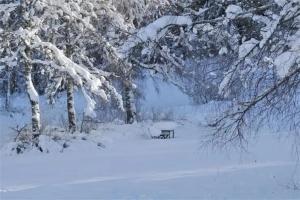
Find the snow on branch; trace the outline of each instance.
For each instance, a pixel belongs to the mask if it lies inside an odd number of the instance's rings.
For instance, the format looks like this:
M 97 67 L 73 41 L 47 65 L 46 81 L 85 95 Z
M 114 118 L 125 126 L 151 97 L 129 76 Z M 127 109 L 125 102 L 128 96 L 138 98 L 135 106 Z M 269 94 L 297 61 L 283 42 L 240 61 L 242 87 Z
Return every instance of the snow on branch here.
M 224 21 L 227 17 L 219 17 L 214 19 L 206 20 L 193 21 L 193 17 L 188 15 L 182 16 L 173 16 L 163 16 L 146 26 L 142 28 L 130 37 L 127 42 L 124 43 L 119 49 L 120 54 L 124 57 L 130 52 L 130 50 L 139 44 L 144 42 L 151 41 L 159 41 L 168 31 L 170 27 L 177 26 L 187 26 L 192 28 L 196 25 L 201 24 L 211 23 L 215 23 Z M 233 19 L 246 16 L 250 14 L 260 10 L 264 10 L 268 8 L 273 5 L 268 5 L 262 6 L 252 10 L 245 11 L 241 8 L 239 6 L 229 5 L 227 9 L 227 15 L 228 19 Z
M 163 16 L 140 30 L 137 34 L 138 37 L 143 41 L 151 40 L 152 41 L 156 41 L 164 35 L 167 30 L 167 29 L 169 26 L 178 25 L 182 26 L 183 25 L 189 26 L 192 25 L 192 21 L 191 17 L 187 16 Z
M 39 41 L 41 42 L 36 42 L 33 48 L 39 48 L 46 49 L 50 50 L 54 57 L 54 61 L 49 61 L 33 60 L 32 63 L 46 65 L 51 66 L 61 72 L 67 73 L 75 82 L 77 84 L 81 86 L 86 86 L 89 91 L 94 94 L 101 97 L 105 101 L 107 102 L 110 96 L 114 98 L 117 102 L 121 110 L 123 110 L 123 102 L 122 97 L 106 78 L 110 73 L 103 72 L 102 70 L 93 70 L 93 72 L 90 71 L 85 67 L 79 65 L 64 55 L 64 53 L 54 45 L 48 42 L 43 42 Z M 88 101 L 93 105 L 92 101 L 89 100 L 88 94 L 89 93 L 85 92 L 85 96 Z M 89 111 L 90 114 L 93 113 Z
M 127 41 L 120 49 L 120 53 L 126 55 L 131 49 L 137 45 L 142 42 L 153 41 L 157 41 L 166 34 L 166 33 L 170 27 L 175 25 L 178 26 L 190 26 L 193 24 L 192 19 L 190 16 L 163 16 L 146 26 L 142 28 Z
M 226 73 L 222 82 L 219 87 L 219 93 L 225 96 L 229 93 L 228 88 L 229 88 L 235 74 L 239 73 L 239 67 L 254 51 L 254 50 L 258 48 L 263 49 L 269 44 L 269 42 L 276 31 L 281 24 L 285 22 L 282 21 L 289 15 L 298 11 L 296 7 L 298 7 L 293 5 L 293 2 L 291 2 L 282 7 L 280 15 L 273 15 L 273 21 L 270 22 L 264 27 L 261 30 L 262 39 L 260 41 L 253 39 L 246 41 L 241 44 L 239 48 L 239 58 Z M 294 52 L 285 52 L 280 55 L 275 61 L 275 67 L 276 65 L 280 76 L 283 77 L 288 72 L 290 67 L 294 65 L 297 59 L 299 54 Z M 236 11 L 238 16 L 241 12 Z M 258 16 L 255 16 L 257 21 Z M 265 7 L 267 6 L 263 6 L 263 8 Z
M 72 61 L 72 60 L 65 56 L 63 52 L 50 42 L 36 42 L 34 46 L 32 47 L 41 48 L 45 48 L 49 50 L 53 53 L 54 57 L 54 58 L 58 63 L 59 64 L 54 66 L 58 67 L 59 66 L 58 70 L 62 72 L 66 72 L 77 84 L 81 86 L 85 84 L 86 85 L 87 85 L 89 90 L 95 94 L 99 95 L 102 99 L 107 100 L 107 97 L 105 93 L 102 89 L 100 89 L 102 86 L 102 82 L 99 78 L 92 74 L 85 68 Z
M 278 75 L 283 78 L 287 74 L 289 73 L 292 68 L 292 67 L 296 65 L 296 68 L 300 68 L 300 31 L 297 31 L 292 37 L 288 38 L 289 44 L 289 50 L 284 52 L 275 58 L 277 59 L 274 60 L 274 64 L 276 68 Z
M 0 4 L 0 13 L 4 12 L 3 13 L 1 21 L 2 19 L 2 22 L 6 22 L 10 16 L 11 15 L 11 11 L 12 13 L 20 4 L 20 2 L 15 2 L 17 3 Z

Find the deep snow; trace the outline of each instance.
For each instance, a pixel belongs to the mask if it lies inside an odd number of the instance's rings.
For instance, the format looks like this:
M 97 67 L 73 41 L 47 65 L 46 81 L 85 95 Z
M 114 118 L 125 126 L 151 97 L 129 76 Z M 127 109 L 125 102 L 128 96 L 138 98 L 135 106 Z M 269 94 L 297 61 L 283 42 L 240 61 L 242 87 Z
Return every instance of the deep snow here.
M 261 137 L 259 141 L 250 145 L 247 153 L 236 150 L 224 151 L 217 150 L 213 151 L 200 148 L 201 134 L 208 130 L 186 121 L 178 124 L 176 130 L 176 138 L 171 140 L 151 140 L 147 135 L 147 127 L 154 127 L 151 123 L 136 125 L 104 125 L 88 137 L 104 142 L 105 148 L 99 147 L 92 141 L 74 140 L 69 147 L 62 153 L 54 151 L 47 154 L 42 154 L 38 152 L 29 152 L 22 155 L 14 156 L 1 155 L 1 199 L 176 199 L 287 199 L 300 199 L 300 191 L 291 189 L 293 180 L 299 180 L 299 173 L 294 176 L 295 164 L 295 158 L 291 153 L 291 141 L 287 139 L 276 139 L 272 136 L 267 134 Z M 92 136 L 101 134 L 100 138 Z

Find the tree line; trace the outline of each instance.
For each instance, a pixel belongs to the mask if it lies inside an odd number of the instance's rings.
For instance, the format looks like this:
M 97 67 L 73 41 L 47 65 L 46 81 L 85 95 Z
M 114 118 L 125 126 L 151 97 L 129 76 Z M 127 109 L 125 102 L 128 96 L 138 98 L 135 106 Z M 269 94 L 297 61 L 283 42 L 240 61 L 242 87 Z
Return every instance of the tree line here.
M 209 123 L 217 131 L 213 134 L 212 142 L 222 144 L 234 141 L 242 142 L 245 138 L 245 130 L 255 121 L 261 122 L 277 114 L 293 122 L 291 126 L 298 128 L 299 111 L 298 96 L 300 52 L 300 2 L 296 0 L 260 0 L 256 1 L 236 0 L 225 1 L 219 0 L 148 0 L 142 1 L 130 0 L 2 0 L 0 4 L 0 50 L 1 90 L 6 99 L 6 107 L 9 108 L 9 96 L 17 90 L 25 91 L 28 95 L 32 109 L 32 130 L 38 137 L 41 128 L 39 102 L 39 96 L 43 94 L 54 104 L 58 92 L 66 91 L 69 128 L 71 132 L 76 131 L 76 113 L 74 107 L 74 88 L 80 88 L 88 103 L 85 115 L 93 117 L 98 96 L 105 102 L 114 101 L 126 115 L 125 123 L 134 123 L 137 117 L 135 92 L 136 88 L 135 81 L 145 73 L 162 78 L 192 97 L 196 103 L 205 103 L 215 99 L 230 102 L 228 108 Z

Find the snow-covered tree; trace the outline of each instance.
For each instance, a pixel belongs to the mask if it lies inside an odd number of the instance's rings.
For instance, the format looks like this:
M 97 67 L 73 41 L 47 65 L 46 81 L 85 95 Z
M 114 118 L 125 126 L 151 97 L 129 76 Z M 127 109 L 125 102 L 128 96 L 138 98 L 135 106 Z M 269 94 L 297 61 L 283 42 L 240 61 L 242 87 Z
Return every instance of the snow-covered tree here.
M 74 89 L 80 88 L 88 103 L 86 115 L 91 115 L 96 102 L 90 97 L 98 95 L 105 101 L 114 96 L 120 106 L 124 103 L 127 123 L 133 123 L 136 119 L 135 79 L 145 70 L 153 76 L 158 76 L 177 86 L 184 92 L 192 96 L 195 101 L 202 103 L 212 100 L 232 100 L 234 105 L 212 124 L 217 131 L 213 138 L 222 141 L 242 140 L 244 136 L 243 131 L 253 116 L 258 113 L 271 113 L 278 110 L 288 111 L 292 104 L 298 105 L 297 101 L 299 62 L 299 0 L 264 0 L 254 1 L 234 0 L 228 1 L 218 0 L 214 1 L 206 0 L 149 0 L 145 1 L 131 0 L 107 0 L 103 1 L 93 0 L 42 0 L 36 1 L 20 0 L 1 1 L 0 46 L 0 70 L 6 74 L 9 83 L 11 71 L 19 71 L 23 74 L 26 84 L 26 89 L 32 106 L 33 118 L 32 122 L 34 133 L 40 129 L 38 92 L 44 90 L 51 101 L 59 91 L 67 91 L 69 123 L 69 130 L 74 131 L 76 127 L 76 114 L 74 108 Z M 112 82 L 122 89 L 123 99 L 121 99 Z M 11 90 L 8 83 L 6 92 Z M 299 109 L 294 109 L 294 117 Z M 10 94 L 6 94 L 8 103 Z
M 247 119 L 251 113 L 271 113 L 277 109 L 288 111 L 296 101 L 299 58 L 299 0 L 276 0 L 248 1 L 237 0 L 229 1 L 172 1 L 168 15 L 163 16 L 140 28 L 131 36 L 119 50 L 120 54 L 129 59 L 133 64 L 162 75 L 165 79 L 182 88 L 185 82 L 182 78 L 185 73 L 187 78 L 196 73 L 189 71 L 190 60 L 200 63 L 204 59 L 222 56 L 230 58 L 233 63 L 228 66 L 219 69 L 223 76 L 217 83 L 219 85 L 217 93 L 224 98 L 234 99 L 234 106 L 226 112 L 212 124 L 218 130 L 213 138 L 221 142 L 231 141 L 237 139 L 242 141 L 244 136 L 242 131 L 248 124 Z M 294 111 L 294 117 L 298 111 Z M 257 117 L 254 119 L 262 119 Z
M 227 110 L 211 125 L 217 129 L 212 141 L 218 143 L 225 144 L 231 141 L 243 142 L 246 138 L 245 131 L 254 123 L 264 124 L 264 120 L 272 118 L 277 115 L 283 119 L 287 119 L 288 124 L 293 126 L 293 128 L 298 128 L 298 118 L 299 104 L 298 100 L 300 56 L 299 52 L 300 8 L 300 2 L 292 0 L 282 1 L 262 1 L 260 6 L 249 4 L 229 5 L 226 10 L 226 17 L 228 21 L 234 20 L 231 27 L 239 32 L 237 34 L 240 39 L 238 48 L 236 48 L 237 59 L 225 74 L 225 76 L 219 87 L 219 93 L 226 96 L 232 93 L 231 88 L 237 84 L 241 84 L 244 92 L 236 96 L 235 100 L 228 110 Z
M 177 86 L 184 92 L 190 94 L 191 77 L 197 79 L 195 75 L 199 70 L 198 68 L 192 70 L 191 65 L 199 65 L 203 59 L 215 56 L 219 56 L 219 50 L 221 56 L 229 51 L 225 45 L 233 40 L 227 35 L 227 31 L 219 18 L 222 13 L 220 12 L 211 14 L 211 10 L 220 10 L 222 6 L 215 3 L 210 3 L 191 1 L 176 1 L 169 3 L 169 7 L 164 9 L 164 15 L 163 15 L 137 30 L 119 49 L 119 53 L 131 61 L 135 67 L 139 67 L 147 70 L 151 70 L 153 75 L 157 75 Z M 205 90 L 209 85 L 202 84 Z M 219 28 L 214 29 L 213 25 Z M 216 94 L 211 96 L 218 96 Z
M 75 12 L 71 9 L 80 10 L 77 6 L 76 8 L 77 3 L 56 1 L 45 1 L 17 1 L 13 4 L 4 2 L 1 6 L 5 9 L 0 10 L 2 15 L 8 18 L 12 17 L 15 22 L 12 24 L 16 27 L 7 26 L 7 31 L 9 30 L 12 37 L 11 42 L 17 43 L 17 49 L 11 49 L 13 55 L 18 54 L 18 62 L 23 68 L 27 87 L 27 91 L 32 107 L 32 131 L 38 134 L 40 129 L 40 113 L 38 100 L 39 96 L 33 85 L 31 75 L 32 66 L 37 65 L 48 71 L 54 69 L 56 73 L 64 74 L 71 79 L 73 83 L 80 87 L 88 89 L 87 91 L 83 90 L 88 103 L 86 111 L 86 115 L 93 115 L 93 109 L 96 103 L 89 97 L 89 93 L 100 96 L 103 100 L 108 101 L 109 96 L 115 97 L 118 101 L 121 108 L 122 102 L 116 90 L 108 80 L 110 74 L 95 68 L 88 68 L 81 63 L 77 63 L 67 56 L 64 50 L 59 48 L 53 41 L 44 41 L 43 34 L 45 30 L 51 30 L 49 24 L 51 24 L 56 17 L 57 21 L 61 17 L 76 21 L 78 25 L 82 27 L 82 29 L 86 28 L 93 32 L 93 28 L 89 21 L 89 17 L 86 18 L 82 13 Z M 11 55 L 0 60 L 4 63 L 8 64 L 7 60 L 12 59 Z M 70 87 L 70 91 L 73 89 Z M 66 32 L 70 34 L 71 32 Z
M 137 29 L 148 20 L 144 19 L 146 18 L 149 20 L 156 17 L 155 13 L 161 10 L 157 8 L 162 8 L 167 5 L 167 1 L 158 0 L 144 1 L 131 0 L 121 1 L 112 0 L 109 5 L 111 9 L 106 9 L 107 12 L 101 15 L 102 21 L 106 22 L 105 29 L 103 23 L 101 26 L 97 25 L 99 31 L 106 39 L 111 44 L 108 46 L 104 45 L 102 51 L 104 50 L 105 59 L 109 65 L 108 70 L 116 74 L 119 78 L 119 80 L 123 93 L 124 108 L 126 113 L 125 118 L 125 123 L 135 123 L 137 113 L 135 104 L 137 100 L 135 94 L 138 89 L 134 83 L 135 79 L 140 75 L 140 69 L 135 67 L 128 58 L 127 56 L 124 56 L 117 50 L 123 47 L 124 44 L 131 35 Z M 99 55 L 99 57 L 103 57 L 103 55 Z

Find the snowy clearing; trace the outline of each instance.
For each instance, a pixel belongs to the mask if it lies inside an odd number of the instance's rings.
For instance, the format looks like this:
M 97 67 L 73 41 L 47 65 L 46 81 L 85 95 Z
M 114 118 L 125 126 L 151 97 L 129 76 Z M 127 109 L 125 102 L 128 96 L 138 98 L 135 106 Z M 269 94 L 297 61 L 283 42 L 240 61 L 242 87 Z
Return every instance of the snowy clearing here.
M 0 200 L 39 200 L 142 199 L 188 199 L 300 199 L 300 4 L 300 0 L 261 0 L 257 1 L 233 0 L 93 0 L 1 0 L 0 5 Z
M 125 125 L 103 124 L 99 129 L 88 136 L 96 141 L 101 141 L 106 148 L 98 147 L 95 142 L 77 139 L 73 141 L 69 148 L 65 149 L 63 153 L 57 152 L 52 152 L 45 154 L 35 151 L 28 152 L 22 155 L 9 156 L 1 153 L 1 199 L 176 199 L 262 199 L 296 199 L 300 197 L 300 191 L 292 188 L 293 180 L 300 174 L 294 174 L 296 163 L 291 147 L 291 139 L 279 139 L 267 133 L 257 141 L 250 144 L 248 153 L 233 149 L 226 151 L 206 149 L 201 148 L 201 138 L 207 129 L 189 121 L 179 121 L 175 130 L 176 138 L 169 140 L 153 140 L 149 138 L 149 132 L 155 132 L 155 128 L 149 131 L 150 128 L 162 126 L 162 122 L 156 124 L 151 122 L 134 125 Z

